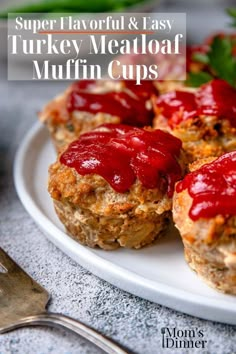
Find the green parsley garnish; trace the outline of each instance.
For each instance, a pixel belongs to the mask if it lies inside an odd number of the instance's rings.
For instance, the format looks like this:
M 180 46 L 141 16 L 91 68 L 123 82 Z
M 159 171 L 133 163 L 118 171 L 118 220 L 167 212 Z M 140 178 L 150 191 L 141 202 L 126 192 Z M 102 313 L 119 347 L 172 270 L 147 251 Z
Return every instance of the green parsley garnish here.
M 222 38 L 218 36 L 213 39 L 213 40 L 210 46 L 209 50 L 206 54 L 198 53 L 193 53 L 193 59 L 197 62 L 207 64 L 210 72 L 202 71 L 194 73 L 189 72 L 188 77 L 186 83 L 190 86 L 197 87 L 204 83 L 209 81 L 215 78 L 219 78 L 224 80 L 234 87 L 236 87 L 236 58 L 232 55 L 233 45 L 233 40 L 229 37 Z
M 193 60 L 198 62 L 200 63 L 207 64 L 209 63 L 209 59 L 207 55 L 206 54 L 195 52 L 197 53 L 193 53 L 192 58 Z
M 206 53 L 193 53 L 192 59 L 196 62 L 207 65 L 207 71 L 202 71 L 194 73 L 192 72 L 188 73 L 188 77 L 185 83 L 190 86 L 197 87 L 215 78 L 219 78 L 224 80 L 234 87 L 236 87 L 236 57 L 232 55 L 233 49 L 236 45 L 236 40 L 229 35 L 224 37 L 218 36 L 215 37 L 209 47 L 209 51 Z M 225 10 L 229 14 L 233 21 L 231 25 L 236 27 L 236 8 L 229 8 Z
M 232 56 L 233 45 L 232 41 L 229 37 L 223 38 L 215 37 L 211 45 L 210 50 L 208 54 L 210 68 L 212 68 L 216 77 L 223 79 L 229 83 L 230 85 L 235 86 L 236 82 L 236 59 Z
M 214 78 L 209 73 L 201 71 L 201 72 L 196 73 L 190 72 L 188 75 L 188 79 L 187 77 L 186 84 L 189 86 L 194 87 L 198 87 L 207 82 L 211 81 Z
M 227 9 L 226 10 L 226 11 L 231 18 L 232 22 L 230 25 L 233 27 L 236 27 L 236 8 L 229 8 Z

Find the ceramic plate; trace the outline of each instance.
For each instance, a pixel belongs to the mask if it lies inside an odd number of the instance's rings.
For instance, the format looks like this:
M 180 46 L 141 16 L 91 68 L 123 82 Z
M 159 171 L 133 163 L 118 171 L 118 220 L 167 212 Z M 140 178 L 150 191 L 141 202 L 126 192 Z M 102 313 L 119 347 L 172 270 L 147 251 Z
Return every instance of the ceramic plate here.
M 65 253 L 94 274 L 120 288 L 138 296 L 185 313 L 206 319 L 232 324 L 236 324 L 236 297 L 222 294 L 210 288 L 197 277 L 195 273 L 191 271 L 185 262 L 183 255 L 183 247 L 181 241 L 176 233 L 172 232 L 164 238 L 152 245 L 140 250 L 131 250 L 121 249 L 109 252 L 100 250 L 90 249 L 79 244 L 66 234 L 63 226 L 57 218 L 47 191 L 47 173 L 49 164 L 55 161 L 55 153 L 47 132 L 42 126 L 36 124 L 28 133 L 22 142 L 15 159 L 14 173 L 15 185 L 19 196 L 25 208 L 49 239 Z

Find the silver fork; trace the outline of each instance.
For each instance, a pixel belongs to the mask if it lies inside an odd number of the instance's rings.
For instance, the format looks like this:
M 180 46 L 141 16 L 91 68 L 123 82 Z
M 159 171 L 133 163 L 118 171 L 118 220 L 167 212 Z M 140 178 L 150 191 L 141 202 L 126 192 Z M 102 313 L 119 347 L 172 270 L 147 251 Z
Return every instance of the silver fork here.
M 0 334 L 25 326 L 46 325 L 56 327 L 62 327 L 78 334 L 85 338 L 109 354 L 126 354 L 129 353 L 125 351 L 109 339 L 91 328 L 80 322 L 67 316 L 60 314 L 47 312 L 46 307 L 50 297 L 49 293 L 25 272 L 14 262 L 2 248 L 0 248 L 0 264 L 5 272 L 0 272 Z

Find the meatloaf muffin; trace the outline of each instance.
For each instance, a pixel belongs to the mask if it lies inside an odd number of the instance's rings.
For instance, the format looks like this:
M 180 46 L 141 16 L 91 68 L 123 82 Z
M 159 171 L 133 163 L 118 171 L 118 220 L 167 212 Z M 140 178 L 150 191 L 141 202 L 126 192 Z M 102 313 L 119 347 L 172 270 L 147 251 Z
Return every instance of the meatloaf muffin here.
M 89 131 L 102 124 L 109 123 L 123 123 L 142 127 L 151 124 L 154 115 L 151 102 L 151 96 L 157 94 L 157 90 L 151 81 L 143 81 L 141 86 L 137 86 L 133 80 L 125 81 L 93 80 L 82 80 L 71 85 L 65 92 L 48 103 L 39 116 L 40 119 L 48 128 L 57 151 L 62 151 L 68 144 L 76 139 L 83 133 Z
M 183 143 L 183 147 L 191 163 L 197 159 L 213 156 L 219 156 L 226 152 L 232 151 L 236 149 L 236 90 L 225 81 L 217 79 L 203 85 L 198 89 L 192 89 L 188 90 L 184 89 L 174 91 L 161 95 L 155 99 L 154 106 L 156 112 L 153 127 L 166 130 L 180 139 Z
M 142 129 L 125 125 L 107 124 L 82 135 L 67 148 L 49 170 L 49 192 L 54 202 L 56 212 L 70 235 L 81 243 L 93 247 L 98 246 L 107 250 L 114 249 L 118 247 L 139 248 L 150 243 L 162 234 L 163 230 L 167 227 L 171 216 L 172 198 L 175 182 L 181 179 L 185 168 L 181 148 L 181 141 L 167 133 L 149 128 Z
M 186 259 L 190 267 L 210 285 L 222 291 L 236 295 L 236 151 L 227 153 L 216 159 L 212 158 L 205 159 L 194 162 L 191 167 L 192 171 L 181 182 L 177 183 L 173 204 L 173 215 L 174 221 L 181 235 L 184 245 Z

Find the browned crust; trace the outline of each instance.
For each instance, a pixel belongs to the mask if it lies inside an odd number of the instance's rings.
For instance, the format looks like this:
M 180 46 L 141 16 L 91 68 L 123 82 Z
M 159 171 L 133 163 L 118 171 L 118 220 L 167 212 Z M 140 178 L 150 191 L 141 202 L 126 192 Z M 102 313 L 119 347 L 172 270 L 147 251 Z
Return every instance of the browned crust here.
M 94 214 L 88 209 L 58 201 L 54 201 L 55 210 L 59 218 L 64 225 L 69 235 L 82 244 L 93 248 L 98 246 L 99 247 L 106 250 L 112 250 L 121 247 L 138 249 L 153 242 L 157 238 L 161 236 L 169 223 L 171 212 L 164 212 L 163 214 L 159 215 L 154 212 L 146 214 L 135 215 L 134 209 L 127 213 L 122 212 L 112 215 L 112 210 L 110 215 L 102 214 Z
M 74 140 L 78 139 L 80 135 L 93 129 L 99 126 L 99 125 L 108 123 L 115 124 L 121 123 L 120 117 L 106 113 L 101 112 L 94 114 L 88 112 L 76 110 L 72 112 L 68 112 L 67 107 L 67 102 L 68 96 L 73 88 L 73 84 L 65 90 L 65 92 L 51 100 L 43 109 L 39 114 L 39 118 L 42 123 L 45 124 L 50 133 L 54 146 L 59 153 Z M 94 93 L 102 93 L 114 91 L 118 92 L 123 91 L 129 93 L 130 97 L 135 94 L 127 88 L 125 86 L 123 81 L 99 80 L 91 90 Z M 146 100 L 146 106 L 150 109 L 152 105 L 151 100 Z
M 175 80 L 166 80 L 160 81 L 156 80 L 158 81 L 154 81 L 154 83 L 160 94 L 162 94 L 175 90 L 181 90 L 187 88 L 183 85 L 185 85 L 184 81 L 179 80 L 173 81 Z
M 93 129 L 99 126 L 99 125 L 108 123 L 119 124 L 120 122 L 120 118 L 103 113 L 92 114 L 87 112 L 75 112 L 70 115 L 69 119 L 65 122 L 57 124 L 54 124 L 49 118 L 46 123 L 46 124 L 51 136 L 54 145 L 58 153 L 62 151 L 72 142 L 77 139 L 80 135 Z
M 226 152 L 232 151 L 236 149 L 236 128 L 232 127 L 228 120 L 220 119 L 215 116 L 199 116 L 182 122 L 171 130 L 167 118 L 160 114 L 157 114 L 154 120 L 153 125 L 155 129 L 159 128 L 169 132 L 180 139 L 183 143 L 183 148 L 187 155 L 189 162 L 192 162 L 198 159 L 213 156 L 219 156 Z
M 195 271 L 208 285 L 222 292 L 231 294 L 236 296 L 236 268 L 233 268 L 226 265 L 225 262 L 217 263 L 209 262 L 209 260 L 203 257 L 203 255 L 198 253 L 195 249 L 191 248 L 188 244 L 185 244 L 185 257 L 191 269 Z M 235 263 L 236 253 L 231 257 L 234 258 L 234 265 Z
M 174 192 L 173 205 L 173 217 L 175 224 L 179 231 L 182 238 L 185 250 L 185 257 L 191 268 L 210 285 L 221 291 L 236 295 L 236 216 L 226 217 L 219 215 L 213 218 L 207 219 L 200 219 L 194 222 L 189 216 L 189 211 L 192 204 L 192 199 L 187 190 L 178 193 Z M 194 170 L 212 159 L 207 159 L 203 161 L 199 161 L 192 164 L 191 169 Z
M 131 186 L 130 190 L 124 193 L 117 193 L 112 188 L 101 176 L 94 174 L 82 176 L 78 174 L 74 168 L 70 168 L 57 162 L 50 166 L 49 173 L 49 182 L 48 189 L 51 196 L 55 200 L 68 202 L 74 205 L 79 205 L 84 208 L 89 208 L 92 212 L 106 214 L 118 214 L 121 212 L 129 212 L 131 209 L 136 208 L 142 212 L 146 208 L 154 210 L 158 213 L 162 213 L 163 211 L 170 210 L 171 206 L 171 199 L 167 197 L 165 192 L 158 189 L 146 189 L 138 180 Z M 162 204 L 163 198 L 167 207 Z
M 87 112 L 82 112 L 76 111 L 69 114 L 66 108 L 66 93 L 65 96 L 62 96 L 52 101 L 47 105 L 43 111 L 40 116 L 42 121 L 46 125 L 49 132 L 52 140 L 57 152 L 60 152 L 65 149 L 66 146 L 78 138 L 82 134 L 91 130 L 102 124 L 110 123 L 117 124 L 121 122 L 120 118 L 109 114 L 103 113 L 92 114 Z
M 55 208 L 57 213 L 70 235 L 78 240 L 82 243 L 92 247 L 98 246 L 107 249 L 111 249 L 119 247 L 128 247 L 139 248 L 150 243 L 159 236 L 169 223 L 171 215 L 172 199 L 167 196 L 166 191 L 158 189 L 147 189 L 137 180 L 126 193 L 117 193 L 112 188 L 101 176 L 95 174 L 82 176 L 77 173 L 75 169 L 65 166 L 58 161 L 49 168 L 49 182 L 48 189 L 50 194 L 54 201 Z

